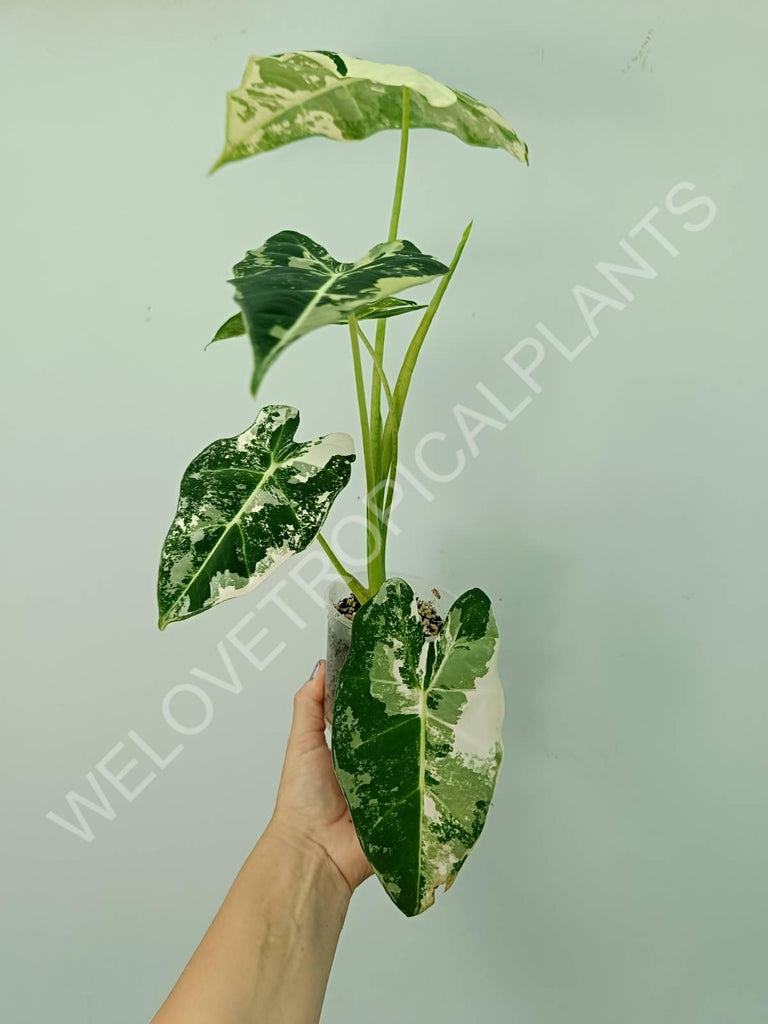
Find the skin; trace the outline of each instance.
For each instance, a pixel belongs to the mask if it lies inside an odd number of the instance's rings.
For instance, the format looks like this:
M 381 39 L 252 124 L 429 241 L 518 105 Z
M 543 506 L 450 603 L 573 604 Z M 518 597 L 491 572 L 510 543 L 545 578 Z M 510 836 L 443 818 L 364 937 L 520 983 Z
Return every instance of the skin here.
M 242 868 L 215 919 L 152 1024 L 317 1024 L 337 943 L 353 891 L 372 873 L 353 828 L 347 804 L 336 780 L 326 739 L 324 713 L 325 663 L 321 661 L 311 679 L 295 694 L 293 719 L 273 817 Z

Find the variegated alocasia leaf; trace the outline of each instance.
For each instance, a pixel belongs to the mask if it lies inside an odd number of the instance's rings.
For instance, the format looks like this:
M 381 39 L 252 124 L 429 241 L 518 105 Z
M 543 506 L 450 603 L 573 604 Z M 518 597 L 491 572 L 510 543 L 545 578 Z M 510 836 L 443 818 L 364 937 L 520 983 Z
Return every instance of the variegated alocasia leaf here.
M 253 348 L 254 364 L 251 391 L 255 394 L 267 369 L 291 342 L 315 329 L 343 320 L 409 287 L 426 283 L 446 273 L 448 268 L 407 241 L 399 240 L 379 244 L 354 263 L 339 263 L 320 245 L 303 234 L 288 230 L 272 235 L 260 248 L 252 250 L 233 268 L 235 295 Z
M 199 613 L 223 601 L 251 590 L 289 557 L 307 547 L 319 531 L 335 498 L 348 482 L 354 457 L 352 439 L 345 433 L 331 434 L 313 441 L 297 442 L 293 439 L 299 424 L 299 412 L 290 406 L 264 406 L 251 427 L 239 435 L 214 441 L 192 461 L 182 477 L 177 512 L 163 545 L 158 578 L 159 628 Z
M 302 51 L 249 59 L 240 87 L 227 94 L 226 144 L 214 168 L 315 134 L 339 141 L 361 140 L 381 130 L 401 128 L 403 86 L 409 87 L 411 127 L 447 131 L 468 144 L 501 149 L 528 163 L 527 146 L 499 113 L 466 93 L 449 88 L 414 68 L 370 62 L 328 51 Z
M 402 579 L 389 579 L 357 613 L 353 623 L 351 649 L 341 671 L 335 700 L 332 742 L 335 769 L 364 851 L 393 902 L 409 917 L 430 908 L 438 885 L 450 886 L 483 828 L 502 758 L 501 729 L 505 704 L 497 669 L 498 632 L 488 597 L 478 589 L 466 591 L 451 607 L 437 640 L 424 637 L 412 589 Z
M 426 308 L 426 305 L 395 297 L 385 297 L 377 302 L 361 307 L 355 315 L 358 320 L 383 319 Z M 246 334 L 246 327 L 241 313 L 237 313 L 228 319 L 217 331 L 209 343 L 240 336 Z M 342 324 L 348 323 L 348 317 L 341 317 L 333 323 Z

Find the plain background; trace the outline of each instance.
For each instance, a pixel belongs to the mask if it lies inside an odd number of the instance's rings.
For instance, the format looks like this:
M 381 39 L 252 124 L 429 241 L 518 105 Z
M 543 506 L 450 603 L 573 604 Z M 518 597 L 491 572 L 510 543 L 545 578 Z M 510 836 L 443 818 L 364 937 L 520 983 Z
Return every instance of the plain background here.
M 196 669 L 222 676 L 216 644 L 255 607 L 259 592 L 159 634 L 155 628 L 154 569 L 185 465 L 209 440 L 239 432 L 253 420 L 247 344 L 236 341 L 202 352 L 211 332 L 233 311 L 228 271 L 243 252 L 283 227 L 301 229 L 350 261 L 386 235 L 398 143 L 393 132 L 348 147 L 316 139 L 206 175 L 223 142 L 224 91 L 238 84 L 248 55 L 316 47 L 416 67 L 499 108 L 530 144 L 531 168 L 435 132 L 413 134 L 401 234 L 445 260 L 471 216 L 474 235 L 424 353 L 404 425 L 404 459 L 428 430 L 449 435 L 429 456 L 445 472 L 463 443 L 451 409 L 458 404 L 492 412 L 474 390 L 480 380 L 510 405 L 526 393 L 502 357 L 541 320 L 571 346 L 586 333 L 571 288 L 601 286 L 595 263 L 622 260 L 618 242 L 650 209 L 680 254 L 674 260 L 648 236 L 634 240 L 659 276 L 630 283 L 635 301 L 599 314 L 599 336 L 572 364 L 550 350 L 537 373 L 543 391 L 507 430 L 484 429 L 464 472 L 430 503 L 408 489 L 391 562 L 456 590 L 480 584 L 494 597 L 503 640 L 506 759 L 486 832 L 455 887 L 423 919 L 403 919 L 372 880 L 355 896 L 330 982 L 325 1021 L 510 1021 L 521 1024 L 757 1024 L 768 1019 L 766 561 L 764 256 L 766 147 L 762 106 L 765 12 L 756 2 L 437 2 L 111 2 L 2 2 L 3 513 L 2 669 L 3 866 L 0 1017 L 14 1024 L 148 1021 L 186 961 L 271 811 L 293 694 L 324 650 L 324 617 L 281 570 L 285 597 L 308 625 L 303 631 L 275 608 L 264 610 L 271 643 L 287 646 L 263 673 L 239 660 L 240 695 L 209 686 L 215 718 L 131 804 L 114 793 L 115 821 L 89 816 L 96 839 L 88 844 L 44 818 L 48 810 L 67 816 L 65 797 L 131 729 L 164 753 L 178 741 L 162 717 L 162 698 Z M 346 335 L 332 327 L 299 342 L 267 376 L 262 399 L 300 407 L 303 438 L 338 429 L 357 433 Z M 686 180 L 718 205 L 714 223 L 697 233 L 663 209 L 668 190 Z M 333 517 L 360 509 L 360 468 Z M 173 708 L 190 723 L 201 715 L 196 698 L 182 694 Z

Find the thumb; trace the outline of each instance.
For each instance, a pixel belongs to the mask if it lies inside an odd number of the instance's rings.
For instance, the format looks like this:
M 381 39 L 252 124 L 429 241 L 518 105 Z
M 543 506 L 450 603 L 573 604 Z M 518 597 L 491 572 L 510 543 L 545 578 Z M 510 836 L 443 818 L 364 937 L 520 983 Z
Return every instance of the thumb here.
M 326 664 L 324 660 L 320 660 L 315 667 L 310 678 L 295 694 L 291 735 L 291 739 L 314 733 L 324 734 L 325 729 L 324 706 L 325 683 L 326 677 Z

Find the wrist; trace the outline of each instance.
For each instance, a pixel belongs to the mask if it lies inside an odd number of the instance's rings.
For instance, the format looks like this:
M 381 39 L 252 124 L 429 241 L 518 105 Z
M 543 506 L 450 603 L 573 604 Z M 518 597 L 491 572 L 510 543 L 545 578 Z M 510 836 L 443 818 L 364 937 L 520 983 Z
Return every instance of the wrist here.
M 346 910 L 352 895 L 353 888 L 323 846 L 308 834 L 273 816 L 259 842 L 275 850 L 275 855 L 294 870 L 302 879 L 311 878 L 314 884 L 325 888 L 327 896 L 331 898 L 337 903 L 342 914 L 346 914 Z

